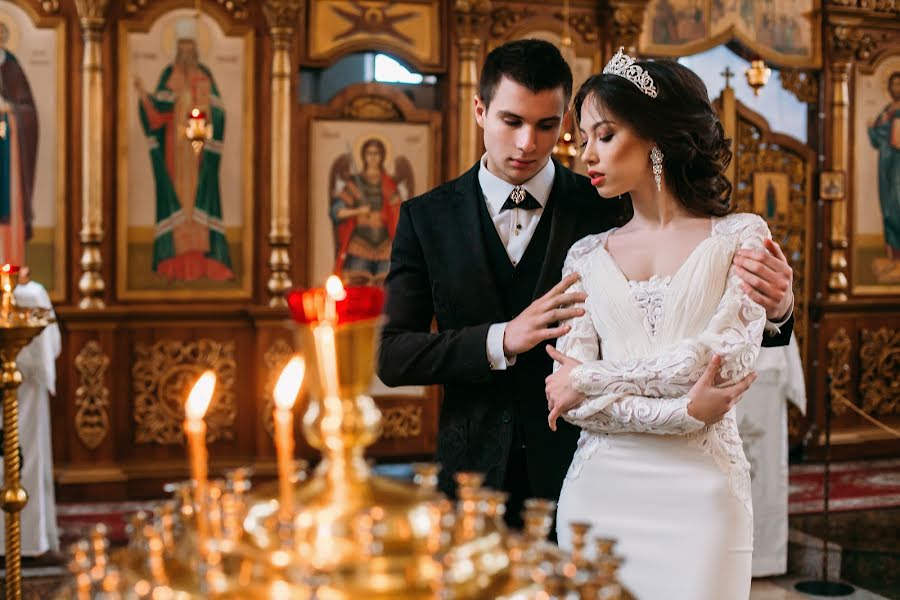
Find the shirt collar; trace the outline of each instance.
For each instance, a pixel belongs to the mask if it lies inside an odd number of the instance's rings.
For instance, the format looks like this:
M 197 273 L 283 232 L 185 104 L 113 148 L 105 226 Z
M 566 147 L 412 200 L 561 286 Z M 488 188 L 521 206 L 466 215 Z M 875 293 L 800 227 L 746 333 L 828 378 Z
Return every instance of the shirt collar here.
M 494 215 L 498 213 L 515 186 L 490 172 L 487 168 L 487 154 L 481 157 L 478 175 L 480 187 Z M 555 165 L 551 158 L 542 169 L 522 185 L 539 203 L 543 209 L 549 198 L 555 175 Z

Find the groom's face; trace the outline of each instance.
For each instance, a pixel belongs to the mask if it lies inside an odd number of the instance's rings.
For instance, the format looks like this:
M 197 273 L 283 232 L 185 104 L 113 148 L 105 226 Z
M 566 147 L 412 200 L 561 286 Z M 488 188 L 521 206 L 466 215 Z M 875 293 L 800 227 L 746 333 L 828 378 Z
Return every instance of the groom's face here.
M 514 185 L 522 184 L 533 176 L 545 166 L 558 139 L 565 108 L 565 99 L 562 87 L 536 92 L 506 77 L 502 77 L 488 106 L 479 98 L 475 98 L 475 114 L 477 123 L 484 131 L 484 141 L 487 157 L 487 167 L 490 172 Z

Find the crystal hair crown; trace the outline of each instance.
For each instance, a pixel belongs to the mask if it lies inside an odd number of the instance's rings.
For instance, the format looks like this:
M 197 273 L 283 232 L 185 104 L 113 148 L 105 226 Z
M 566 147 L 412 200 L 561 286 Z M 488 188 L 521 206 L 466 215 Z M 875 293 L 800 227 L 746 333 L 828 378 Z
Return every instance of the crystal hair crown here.
M 603 74 L 613 74 L 627 79 L 640 89 L 643 93 L 653 98 L 657 98 L 657 89 L 653 80 L 647 71 L 635 63 L 636 59 L 624 53 L 624 47 L 620 47 L 618 51 L 607 64 L 603 70 Z

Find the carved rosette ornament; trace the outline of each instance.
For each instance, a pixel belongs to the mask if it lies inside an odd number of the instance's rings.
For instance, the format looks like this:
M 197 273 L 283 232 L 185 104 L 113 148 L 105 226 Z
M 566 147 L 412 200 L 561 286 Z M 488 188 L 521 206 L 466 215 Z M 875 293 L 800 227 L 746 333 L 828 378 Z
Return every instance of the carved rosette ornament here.
M 274 401 L 273 392 L 279 375 L 294 354 L 294 350 L 289 343 L 282 339 L 278 339 L 265 352 L 263 358 L 266 376 L 266 380 L 261 403 L 263 407 L 261 416 L 264 428 L 271 439 L 274 435 L 274 424 L 273 419 Z
M 827 347 L 829 354 L 828 373 L 831 379 L 830 390 L 833 415 L 840 415 L 848 411 L 844 403 L 849 400 L 850 366 L 849 361 L 852 343 L 844 328 L 840 328 L 828 342 Z
M 490 34 L 492 38 L 505 38 L 508 34 L 510 29 L 517 23 L 523 19 L 534 15 L 535 12 L 526 8 L 514 10 L 504 6 L 491 10 L 491 17 Z
M 86 343 L 75 359 L 75 367 L 79 377 L 79 385 L 75 392 L 75 428 L 77 436 L 88 449 L 96 449 L 109 433 L 109 391 L 106 385 L 106 374 L 110 361 L 97 341 L 91 340 Z
M 208 443 L 221 439 L 229 440 L 234 438 L 233 427 L 237 412 L 234 389 L 236 367 L 234 342 L 219 342 L 208 338 L 188 343 L 177 340 L 162 340 L 151 345 L 142 343 L 136 344 L 134 364 L 132 368 L 132 389 L 134 396 L 135 443 L 184 444 L 183 422 L 185 417 L 184 405 L 191 388 L 204 370 L 212 369 L 217 377 L 214 395 L 206 415 Z
M 397 439 L 418 437 L 422 432 L 422 421 L 423 409 L 421 405 L 414 404 L 382 408 L 382 415 L 383 439 Z
M 627 54 L 638 55 L 638 45 L 642 30 L 646 11 L 649 0 L 612 0 L 608 3 L 612 12 L 611 18 L 612 28 L 612 47 L 616 49 L 623 45 Z
M 900 416 L 900 330 L 881 328 L 875 331 L 863 329 L 861 333 L 860 358 L 860 379 L 859 390 L 863 410 L 874 416 Z
M 370 96 L 366 95 L 355 98 L 346 105 L 343 110 L 343 116 L 348 119 L 359 120 L 398 121 L 403 121 L 403 116 L 399 108 L 389 99 L 379 96 Z

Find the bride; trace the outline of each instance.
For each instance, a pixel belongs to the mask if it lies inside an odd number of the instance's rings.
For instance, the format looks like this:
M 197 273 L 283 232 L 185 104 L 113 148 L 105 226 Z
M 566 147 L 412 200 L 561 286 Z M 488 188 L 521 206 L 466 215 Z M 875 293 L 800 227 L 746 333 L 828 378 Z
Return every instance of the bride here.
M 575 98 L 574 108 L 584 144 L 582 157 L 600 197 L 630 196 L 635 214 L 624 226 L 579 240 L 570 250 L 562 273 L 581 276 L 571 291 L 586 292 L 585 314 L 570 321 L 571 331 L 546 349 L 557 363 L 546 383 L 551 429 L 559 416 L 583 430 L 559 499 L 557 535 L 562 548 L 571 545 L 570 522 L 589 521 L 595 534 L 619 539 L 618 552 L 625 558 L 620 580 L 640 600 L 747 600 L 751 580 L 752 522 L 749 469 L 732 409 L 750 384 L 766 323 L 765 311 L 739 277 L 742 271 L 735 253 L 762 248 L 770 233 L 763 219 L 753 214 L 733 214 L 730 202 L 731 185 L 723 174 L 732 154 L 702 81 L 687 68 L 670 61 L 638 62 L 620 51 L 600 74 L 587 80 Z

